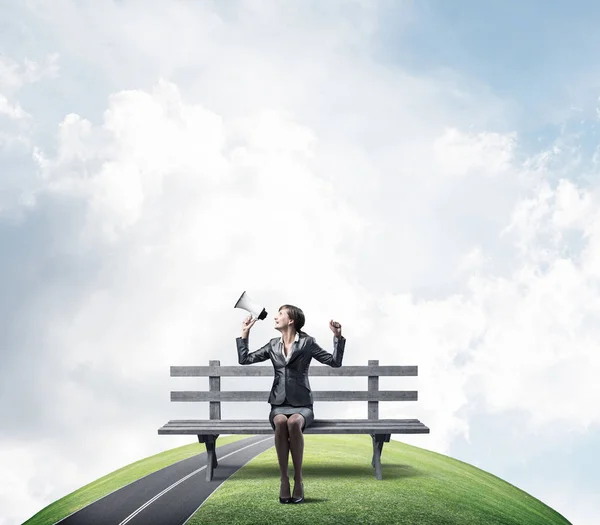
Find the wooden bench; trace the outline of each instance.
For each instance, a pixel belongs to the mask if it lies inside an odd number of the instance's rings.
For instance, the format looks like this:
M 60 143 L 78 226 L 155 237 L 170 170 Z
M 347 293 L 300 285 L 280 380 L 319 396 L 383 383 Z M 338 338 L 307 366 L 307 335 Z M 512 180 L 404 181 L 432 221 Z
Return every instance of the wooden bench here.
M 389 442 L 391 434 L 404 434 L 429 433 L 429 428 L 416 419 L 378 419 L 379 401 L 417 401 L 417 391 L 379 391 L 379 376 L 418 376 L 417 366 L 379 366 L 379 360 L 368 360 L 368 366 L 344 366 L 337 368 L 322 365 L 310 366 L 308 376 L 368 376 L 368 387 L 366 391 L 312 391 L 313 402 L 326 401 L 366 401 L 368 405 L 368 419 L 315 419 L 312 424 L 304 430 L 304 434 L 368 434 L 372 435 L 373 449 L 372 463 L 376 479 L 382 480 L 381 455 L 384 442 Z M 221 402 L 268 402 L 269 391 L 220 391 L 220 378 L 227 376 L 241 377 L 274 376 L 272 366 L 220 366 L 220 361 L 209 361 L 209 366 L 171 366 L 170 377 L 209 377 L 209 391 L 171 391 L 171 401 L 182 402 L 209 402 L 209 420 L 171 420 L 158 430 L 158 434 L 182 434 L 197 435 L 200 443 L 205 443 L 207 452 L 207 481 L 212 480 L 214 468 L 218 465 L 215 449 L 216 438 L 221 434 L 274 434 L 267 417 L 257 420 L 233 420 L 221 419 Z

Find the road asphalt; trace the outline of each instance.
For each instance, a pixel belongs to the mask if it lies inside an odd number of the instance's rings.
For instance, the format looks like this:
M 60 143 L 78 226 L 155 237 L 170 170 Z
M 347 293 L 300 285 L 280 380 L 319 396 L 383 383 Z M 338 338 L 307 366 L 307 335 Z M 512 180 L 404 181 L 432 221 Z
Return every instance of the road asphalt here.
M 275 445 L 273 436 L 258 435 L 238 441 L 217 448 L 218 467 L 214 471 L 212 481 L 206 481 L 206 468 L 207 456 L 204 452 L 148 475 L 94 502 L 56 523 L 63 525 L 183 525 L 213 491 L 235 472 L 253 458 Z

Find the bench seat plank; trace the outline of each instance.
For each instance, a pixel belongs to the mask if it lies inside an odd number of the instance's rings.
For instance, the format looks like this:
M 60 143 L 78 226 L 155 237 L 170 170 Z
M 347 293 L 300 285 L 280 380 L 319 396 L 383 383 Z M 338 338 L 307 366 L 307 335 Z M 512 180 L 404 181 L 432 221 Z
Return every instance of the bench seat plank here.
M 355 420 L 351 421 L 337 420 L 323 420 L 315 419 L 311 425 L 303 431 L 307 434 L 417 434 L 429 433 L 430 429 L 418 420 Z M 268 420 L 181 420 L 183 421 L 174 420 L 169 422 L 158 430 L 158 434 L 177 434 L 190 435 L 213 434 L 273 434 L 273 430 Z
M 375 420 L 371 419 L 316 419 L 315 421 L 331 424 L 353 424 L 355 423 L 364 424 L 391 423 L 399 421 L 405 423 L 420 423 L 420 420 L 416 419 L 379 419 Z M 190 424 L 194 425 L 199 424 L 237 424 L 241 423 L 256 424 L 268 424 L 268 418 L 262 419 L 254 419 L 232 420 L 227 419 L 213 420 L 170 420 L 167 424 Z

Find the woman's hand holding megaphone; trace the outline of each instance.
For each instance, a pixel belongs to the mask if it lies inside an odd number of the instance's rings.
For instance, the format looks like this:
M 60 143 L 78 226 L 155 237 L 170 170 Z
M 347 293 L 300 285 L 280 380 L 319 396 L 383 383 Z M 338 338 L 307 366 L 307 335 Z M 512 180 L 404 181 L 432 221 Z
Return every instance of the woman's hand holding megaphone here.
M 248 338 L 249 332 L 251 328 L 257 320 L 257 318 L 255 318 L 251 315 L 250 315 L 243 321 L 242 326 L 242 338 L 244 339 Z

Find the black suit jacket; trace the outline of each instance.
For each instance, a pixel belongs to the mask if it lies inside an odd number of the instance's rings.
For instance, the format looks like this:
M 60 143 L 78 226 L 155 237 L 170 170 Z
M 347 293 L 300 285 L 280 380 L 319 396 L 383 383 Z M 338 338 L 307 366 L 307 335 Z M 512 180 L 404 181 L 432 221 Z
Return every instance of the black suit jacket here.
M 334 367 L 341 367 L 345 344 L 345 338 L 333 336 L 333 354 L 324 350 L 318 345 L 313 337 L 306 334 L 300 334 L 299 340 L 293 343 L 292 353 L 288 363 L 283 355 L 281 338 L 274 338 L 258 350 L 249 353 L 248 340 L 240 337 L 236 338 L 239 364 L 244 365 L 265 361 L 270 358 L 274 368 L 275 377 L 268 401 L 273 405 L 282 405 L 287 396 L 288 402 L 294 406 L 303 406 L 312 405 L 313 401 L 308 375 L 310 363 L 313 357 L 321 363 Z

